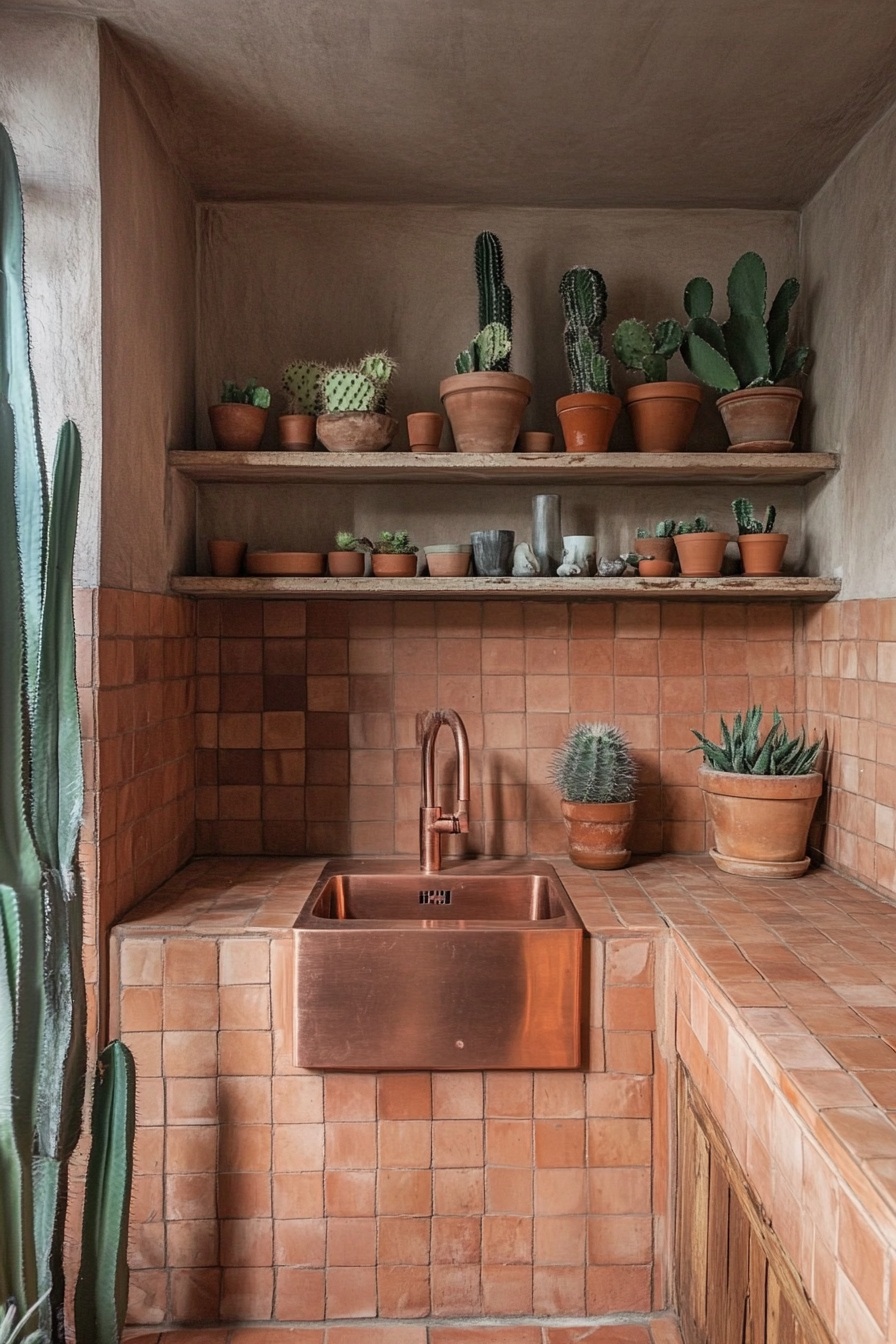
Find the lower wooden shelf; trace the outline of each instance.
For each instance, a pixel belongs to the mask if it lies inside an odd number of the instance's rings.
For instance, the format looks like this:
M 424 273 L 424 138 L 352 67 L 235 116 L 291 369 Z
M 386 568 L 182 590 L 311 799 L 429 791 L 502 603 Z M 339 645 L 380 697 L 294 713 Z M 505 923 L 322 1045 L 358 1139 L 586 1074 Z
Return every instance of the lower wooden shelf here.
M 751 578 L 741 575 L 721 578 L 687 578 L 649 579 L 636 577 L 617 579 L 478 577 L 433 579 L 429 577 L 395 579 L 373 578 L 245 577 L 179 576 L 171 578 L 171 589 L 175 594 L 211 598 L 264 598 L 391 599 L 426 600 L 445 597 L 455 599 L 539 599 L 617 600 L 776 601 L 823 602 L 838 596 L 841 581 L 828 577 L 777 576 L 769 578 Z

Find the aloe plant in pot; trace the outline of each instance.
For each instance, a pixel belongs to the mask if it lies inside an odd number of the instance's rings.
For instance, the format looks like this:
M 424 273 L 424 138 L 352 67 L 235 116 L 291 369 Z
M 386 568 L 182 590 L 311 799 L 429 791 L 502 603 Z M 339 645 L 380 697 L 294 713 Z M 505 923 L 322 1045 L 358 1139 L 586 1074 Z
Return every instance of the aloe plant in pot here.
M 614 352 L 622 364 L 631 371 L 643 373 L 646 382 L 628 389 L 624 397 L 632 424 L 636 447 L 641 452 L 674 452 L 685 449 L 703 396 L 700 387 L 693 383 L 668 380 L 668 361 L 681 348 L 684 332 L 679 322 L 671 318 L 659 322 L 653 331 L 644 323 L 636 319 L 627 319 L 619 324 L 613 338 Z
M 626 867 L 631 855 L 630 838 L 634 820 L 637 770 L 625 735 L 614 726 L 603 723 L 580 723 L 573 728 L 552 760 L 551 778 L 561 795 L 561 809 L 568 834 L 570 858 L 579 866 L 597 871 Z
M 715 846 L 710 852 L 718 867 L 731 873 L 777 879 L 801 876 L 810 865 L 806 852 L 809 827 L 822 786 L 822 775 L 815 768 L 822 741 L 807 742 L 805 727 L 795 739 L 789 735 L 776 709 L 767 735 L 761 737 L 762 705 L 757 705 L 736 717 L 730 730 L 723 717 L 720 721 L 721 743 L 714 743 L 698 730 L 693 730 L 704 756 L 698 779 L 715 833 Z
M 65 1339 L 63 1254 L 69 1163 L 79 1139 L 86 1078 L 86 1001 L 82 963 L 83 894 L 76 854 L 83 799 L 73 611 L 73 561 L 81 462 L 79 431 L 68 421 L 60 431 L 49 490 L 30 361 L 24 282 L 24 246 L 21 190 L 14 153 L 5 129 L 0 126 L 0 269 L 5 300 L 0 312 L 0 1302 L 10 1304 L 18 1326 L 35 1318 L 38 1344 L 62 1344 Z M 100 1056 L 93 1095 L 92 1145 L 87 1175 L 79 1275 L 74 1301 L 77 1344 L 112 1344 L 120 1338 L 127 1298 L 126 1244 L 134 1118 L 134 1068 L 127 1048 L 116 1040 Z
M 455 362 L 455 374 L 440 383 L 440 396 L 450 423 L 458 451 L 470 453 L 512 452 L 516 442 L 524 413 L 532 394 L 532 385 L 528 380 L 509 371 L 512 345 L 512 295 L 504 279 L 503 251 L 497 235 L 486 231 L 479 234 L 475 242 L 474 259 L 479 298 L 479 331 L 468 347 L 460 352 Z
M 614 395 L 609 360 L 602 352 L 602 330 L 607 310 L 607 290 L 602 275 L 592 268 L 577 265 L 566 272 L 559 283 L 565 321 L 564 344 L 573 393 L 556 400 L 556 410 L 561 424 L 566 452 L 607 452 L 612 430 L 621 409 L 621 400 Z

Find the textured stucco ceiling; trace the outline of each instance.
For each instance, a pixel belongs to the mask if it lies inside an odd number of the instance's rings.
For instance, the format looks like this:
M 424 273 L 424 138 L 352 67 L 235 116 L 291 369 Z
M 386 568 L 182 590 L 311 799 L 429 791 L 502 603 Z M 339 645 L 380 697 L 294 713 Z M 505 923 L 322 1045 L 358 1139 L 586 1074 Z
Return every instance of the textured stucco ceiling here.
M 595 206 L 716 205 L 794 208 L 806 201 L 866 129 L 896 98 L 896 3 L 892 0 L 97 0 L 31 0 L 24 8 L 107 18 L 160 134 L 200 197 Z

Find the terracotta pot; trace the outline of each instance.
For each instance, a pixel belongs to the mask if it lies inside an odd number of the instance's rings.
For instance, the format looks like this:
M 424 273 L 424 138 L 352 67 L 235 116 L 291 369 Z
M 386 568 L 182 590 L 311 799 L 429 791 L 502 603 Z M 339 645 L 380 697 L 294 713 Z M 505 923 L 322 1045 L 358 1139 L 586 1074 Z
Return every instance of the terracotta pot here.
M 317 418 L 317 436 L 329 452 L 365 452 L 380 451 L 388 447 L 394 437 L 398 427 L 397 421 L 389 415 L 376 412 L 347 412 L 322 415 Z
M 673 537 L 635 538 L 630 548 L 635 554 L 649 554 L 656 560 L 674 562 L 675 558 L 675 549 Z
M 673 539 L 677 551 L 682 577 L 719 577 L 725 550 L 730 538 L 727 533 L 715 532 L 706 532 L 677 535 Z
M 268 411 L 262 408 L 240 403 L 223 403 L 209 407 L 209 414 L 213 436 L 217 449 L 232 451 L 256 451 L 264 433 Z
M 316 416 L 294 414 L 292 415 L 281 415 L 278 420 L 279 441 L 281 449 L 289 451 L 307 451 L 313 448 L 315 438 Z
M 627 390 L 625 398 L 637 450 L 642 452 L 665 453 L 683 450 L 693 429 L 695 419 L 703 395 L 700 386 L 685 382 L 666 381 L 638 385 Z
M 444 422 L 443 417 L 438 413 L 421 412 L 409 414 L 407 420 L 409 442 L 411 451 L 416 452 L 429 452 L 438 451 Z
M 716 402 L 725 424 L 733 451 L 789 451 L 793 448 L 792 433 L 803 394 L 799 389 L 783 386 L 747 388 L 723 395 Z
M 640 560 L 638 567 L 639 577 L 671 577 L 674 567 L 674 562 L 655 558 Z
M 435 577 L 464 577 L 468 575 L 471 561 L 471 547 L 465 552 L 451 552 L 427 553 L 426 558 L 430 576 Z
M 745 575 L 760 576 L 774 576 L 780 572 L 782 563 L 788 540 L 788 534 L 766 533 L 761 534 L 746 534 L 737 536 Z
M 519 451 L 529 453 L 545 453 L 553 451 L 554 437 L 551 433 L 530 431 L 521 433 L 519 437 Z
M 577 393 L 558 399 L 556 403 L 556 411 L 560 420 L 566 452 L 606 452 L 611 434 L 623 404 L 618 397 L 599 393 Z
M 440 382 L 440 396 L 451 426 L 458 452 L 479 453 L 511 452 L 518 437 L 522 418 L 532 394 L 532 385 L 527 379 L 515 374 L 504 372 L 479 372 L 454 375 Z
M 619 869 L 627 865 L 631 857 L 630 838 L 634 820 L 635 802 L 598 804 L 581 803 L 561 800 L 561 808 L 568 835 L 570 859 L 580 867 L 599 870 Z
M 246 570 L 249 575 L 280 576 L 315 576 L 324 574 L 325 557 L 323 553 L 289 552 L 269 552 L 261 551 L 249 553 L 246 559 Z
M 365 569 L 365 556 L 363 552 L 337 550 L 328 553 L 327 558 L 329 575 L 336 577 L 358 577 L 363 576 Z
M 212 573 L 214 576 L 227 577 L 238 576 L 241 572 L 243 560 L 247 549 L 247 542 L 218 539 L 208 541 L 208 550 Z
M 417 572 L 417 554 L 373 554 L 372 559 L 373 574 L 378 577 L 414 577 Z
M 715 847 L 710 851 L 714 860 L 722 870 L 747 876 L 792 877 L 801 875 L 810 866 L 806 851 L 809 828 L 822 787 L 822 774 L 818 772 L 797 776 L 760 776 L 716 771 L 704 766 L 698 772 L 698 779 L 715 833 Z

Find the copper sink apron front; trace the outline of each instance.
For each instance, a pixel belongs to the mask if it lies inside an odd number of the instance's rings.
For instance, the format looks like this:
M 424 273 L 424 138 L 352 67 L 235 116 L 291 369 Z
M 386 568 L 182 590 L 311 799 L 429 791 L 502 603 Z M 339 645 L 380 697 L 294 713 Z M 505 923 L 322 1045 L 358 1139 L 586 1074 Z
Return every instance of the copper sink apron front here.
M 374 1070 L 568 1069 L 579 1066 L 583 925 L 553 867 L 543 862 L 477 860 L 446 864 L 441 872 L 426 874 L 411 862 L 372 860 L 329 862 L 303 906 L 294 927 L 294 1063 L 311 1069 Z

